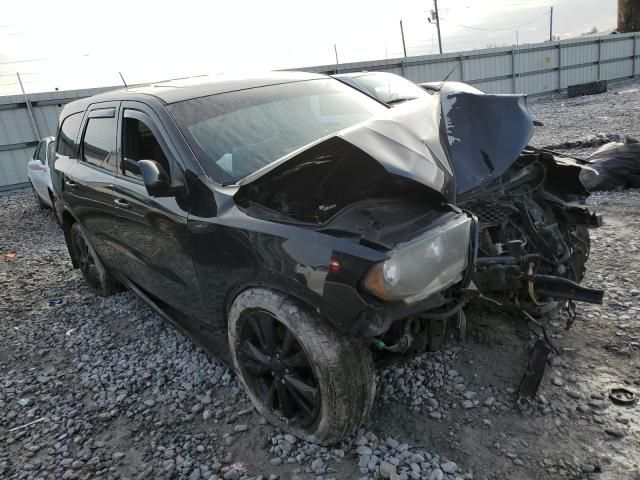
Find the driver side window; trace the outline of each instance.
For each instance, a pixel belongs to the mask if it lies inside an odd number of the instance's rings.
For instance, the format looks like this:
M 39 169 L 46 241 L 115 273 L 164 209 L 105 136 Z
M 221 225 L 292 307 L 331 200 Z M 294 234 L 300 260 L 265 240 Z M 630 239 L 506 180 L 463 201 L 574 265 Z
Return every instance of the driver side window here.
M 138 165 L 138 160 L 154 160 L 164 167 L 165 171 L 170 174 L 170 167 L 166 156 L 160 144 L 147 123 L 139 119 L 125 116 L 123 124 L 123 140 L 122 144 L 123 152 L 123 160 L 121 168 L 121 173 L 126 176 L 131 178 L 142 179 Z

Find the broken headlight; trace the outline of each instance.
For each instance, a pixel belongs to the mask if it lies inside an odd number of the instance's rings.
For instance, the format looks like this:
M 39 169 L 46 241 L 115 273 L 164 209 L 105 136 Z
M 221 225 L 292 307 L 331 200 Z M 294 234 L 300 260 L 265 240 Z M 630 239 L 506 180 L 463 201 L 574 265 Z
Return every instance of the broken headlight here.
M 392 301 L 403 300 L 408 303 L 418 301 L 447 288 L 460 281 L 468 265 L 471 219 L 462 213 L 454 218 L 407 242 L 396 245 L 389 253 L 389 259 L 374 265 L 365 276 L 364 285 L 367 290 L 382 299 Z

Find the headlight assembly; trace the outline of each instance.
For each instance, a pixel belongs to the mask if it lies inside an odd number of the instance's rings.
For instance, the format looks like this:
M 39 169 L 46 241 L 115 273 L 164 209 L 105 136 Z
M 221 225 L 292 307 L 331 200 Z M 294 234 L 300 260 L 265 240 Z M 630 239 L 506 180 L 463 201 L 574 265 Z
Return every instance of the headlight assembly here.
M 468 264 L 471 219 L 462 213 L 451 220 L 426 232 L 410 241 L 396 245 L 389 253 L 390 259 L 372 266 L 364 280 L 364 286 L 371 293 L 384 300 L 393 301 L 403 300 L 408 303 L 418 301 L 447 288 L 461 280 Z

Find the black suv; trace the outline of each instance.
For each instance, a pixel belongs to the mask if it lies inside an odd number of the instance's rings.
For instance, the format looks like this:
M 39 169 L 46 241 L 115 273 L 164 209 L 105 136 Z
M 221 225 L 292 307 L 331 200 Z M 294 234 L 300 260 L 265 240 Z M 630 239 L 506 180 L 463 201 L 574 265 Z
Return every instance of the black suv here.
M 222 78 L 207 82 L 175 81 L 103 94 L 67 104 L 61 115 L 55 162 L 57 209 L 74 267 L 79 268 L 92 292 L 109 296 L 124 286 L 138 294 L 168 320 L 232 363 L 257 409 L 273 423 L 309 441 L 326 444 L 338 441 L 360 425 L 373 399 L 375 388 L 372 350 L 405 351 L 426 334 L 428 318 L 442 320 L 461 311 L 460 288 L 468 283 L 474 250 L 471 239 L 475 220 L 449 203 L 455 196 L 452 173 L 445 157 L 435 155 L 425 142 L 424 106 L 393 110 L 330 77 L 301 73 L 274 73 L 256 77 Z
M 463 338 L 466 322 L 462 308 L 470 297 L 521 314 L 540 333 L 531 365 L 519 389 L 522 397 L 534 396 L 550 347 L 547 322 L 572 301 L 602 302 L 603 290 L 580 287 L 590 250 L 589 229 L 602 221 L 584 205 L 589 193 L 579 179 L 588 164 L 527 145 L 534 128 L 523 95 L 491 95 L 466 88 L 438 90 L 406 102 L 392 102 L 393 108 L 335 79 L 325 76 L 291 72 L 205 82 L 177 81 L 105 94 L 68 104 L 61 114 L 53 183 L 59 216 L 74 266 L 80 268 L 91 290 L 106 296 L 124 285 L 137 293 L 165 317 L 233 364 L 257 409 L 272 422 L 312 442 L 330 443 L 341 439 L 360 425 L 374 397 L 373 359 L 440 347 L 449 329 Z

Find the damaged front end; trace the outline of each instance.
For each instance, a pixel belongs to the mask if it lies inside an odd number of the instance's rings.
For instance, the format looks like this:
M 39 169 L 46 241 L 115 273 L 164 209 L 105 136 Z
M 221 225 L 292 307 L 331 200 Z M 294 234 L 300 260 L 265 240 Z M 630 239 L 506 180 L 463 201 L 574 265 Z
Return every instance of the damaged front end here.
M 394 112 L 390 117 L 379 118 L 324 139 L 261 171 L 242 182 L 234 197 L 235 203 L 242 212 L 256 218 L 304 227 L 319 233 L 349 240 L 385 254 L 386 260 L 367 267 L 362 275 L 354 272 L 354 278 L 344 280 L 345 272 L 327 275 L 323 290 L 323 296 L 340 296 L 342 283 L 357 284 L 365 306 L 347 328 L 351 335 L 369 339 L 376 349 L 402 353 L 412 350 L 423 350 L 428 343 L 437 349 L 444 337 L 442 330 L 429 328 L 433 320 L 440 327 L 447 318 L 459 315 L 464 304 L 463 287 L 468 285 L 475 260 L 477 223 L 473 216 L 454 206 L 455 186 L 451 168 L 441 145 L 425 142 L 426 137 L 439 138 L 439 130 L 430 127 L 439 121 L 437 107 L 430 110 L 435 118 L 428 122 L 421 107 Z M 348 271 L 355 260 L 336 251 L 332 256 Z
M 463 92 L 448 92 L 441 98 L 449 153 L 454 170 L 458 195 L 456 204 L 477 216 L 479 220 L 479 248 L 476 272 L 472 280 L 485 296 L 495 295 L 537 318 L 557 309 L 558 301 L 570 300 L 597 303 L 602 302 L 602 292 L 580 287 L 589 253 L 588 228 L 599 227 L 601 218 L 591 213 L 585 205 L 589 193 L 578 178 L 583 168 L 579 162 L 528 146 L 533 129 L 533 123 L 528 113 L 524 95 L 491 95 Z
M 456 204 L 478 217 L 478 257 L 472 278 L 480 299 L 491 305 L 512 310 L 534 326 L 539 337 L 520 388 L 521 398 L 532 397 L 538 389 L 548 352 L 555 349 L 546 330 L 549 320 L 555 318 L 563 306 L 568 310 L 567 329 L 575 317 L 575 301 L 602 304 L 603 290 L 580 286 L 591 249 L 588 229 L 601 226 L 601 217 L 589 211 L 585 204 L 589 193 L 579 178 L 585 167 L 579 161 L 527 146 L 534 127 L 523 95 L 491 95 L 463 92 L 441 94 L 448 149 L 455 173 L 458 194 Z
M 352 275 L 349 281 L 357 284 L 365 306 L 349 327 L 351 335 L 368 338 L 376 350 L 398 353 L 439 349 L 452 325 L 464 339 L 466 321 L 463 308 L 472 298 L 516 313 L 538 329 L 540 344 L 520 392 L 525 396 L 534 395 L 541 377 L 539 360 L 554 348 L 546 331 L 547 324 L 565 306 L 572 314 L 574 300 L 601 304 L 603 291 L 581 286 L 590 247 L 588 229 L 600 226 L 602 220 L 585 206 L 588 193 L 578 178 L 583 168 L 579 162 L 528 146 L 533 127 L 524 96 L 447 91 L 396 106 L 390 113 L 324 138 L 271 164 L 240 181 L 233 200 L 243 213 L 261 219 L 304 227 L 323 234 L 351 241 L 386 254 L 386 260 L 362 270 L 328 274 L 323 284 L 324 296 L 340 296 L 341 275 Z M 333 257 L 340 265 L 341 253 L 335 252 Z

